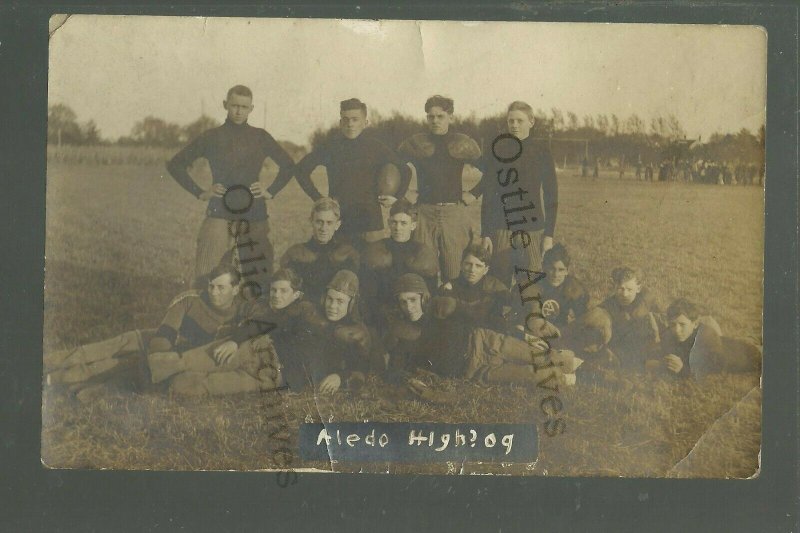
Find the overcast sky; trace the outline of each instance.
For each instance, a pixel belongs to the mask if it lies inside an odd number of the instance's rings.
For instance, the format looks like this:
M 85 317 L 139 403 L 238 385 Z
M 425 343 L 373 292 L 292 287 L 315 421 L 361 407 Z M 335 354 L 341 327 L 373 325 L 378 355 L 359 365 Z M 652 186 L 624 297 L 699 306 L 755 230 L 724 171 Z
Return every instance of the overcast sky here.
M 369 21 L 112 16 L 72 16 L 50 39 L 49 103 L 65 103 L 75 110 L 80 121 L 95 120 L 105 138 L 129 134 L 134 123 L 150 114 L 178 124 L 188 124 L 204 112 L 222 121 L 225 115 L 221 106 L 227 89 L 234 84 L 248 84 L 255 93 L 255 107 L 250 124 L 265 127 L 277 138 L 304 144 L 315 127 L 338 121 L 338 101 L 357 96 L 385 115 L 394 110 L 422 117 L 424 100 L 436 92 L 455 98 L 456 114 L 484 116 L 501 112 L 509 102 L 520 99 L 549 112 L 551 107 L 583 114 L 614 113 L 623 118 L 635 112 L 649 122 L 649 116 L 675 114 L 691 137 L 748 128 L 754 132 L 765 120 L 766 34 L 756 27 L 732 26 L 549 23 Z

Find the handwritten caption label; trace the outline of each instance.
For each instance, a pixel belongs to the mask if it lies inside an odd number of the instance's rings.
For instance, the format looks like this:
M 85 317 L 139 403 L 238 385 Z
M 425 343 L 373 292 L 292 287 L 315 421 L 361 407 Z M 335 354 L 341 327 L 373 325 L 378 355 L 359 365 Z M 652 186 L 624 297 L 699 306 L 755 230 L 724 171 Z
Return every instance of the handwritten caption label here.
M 477 424 L 350 422 L 336 423 L 306 423 L 300 425 L 299 440 L 300 456 L 302 460 L 353 462 L 430 463 L 444 461 L 519 462 L 530 463 L 536 460 L 538 449 L 537 432 L 534 424 Z

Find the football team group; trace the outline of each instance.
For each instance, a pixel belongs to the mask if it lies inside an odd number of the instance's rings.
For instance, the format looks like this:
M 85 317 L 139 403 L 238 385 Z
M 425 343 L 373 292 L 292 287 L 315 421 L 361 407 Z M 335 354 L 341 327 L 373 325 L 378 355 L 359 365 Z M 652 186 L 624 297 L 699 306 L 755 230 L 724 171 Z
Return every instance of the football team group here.
M 518 100 L 508 105 L 506 140 L 511 139 L 513 156 L 503 156 L 497 142 L 483 152 L 473 139 L 452 130 L 454 100 L 436 94 L 425 102 L 427 131 L 414 134 L 394 150 L 369 134 L 366 104 L 355 98 L 340 103 L 340 130 L 296 163 L 266 130 L 247 124 L 254 100 L 249 87 L 232 86 L 223 103 L 228 115 L 224 125 L 206 131 L 177 154 L 166 166 L 177 183 L 208 206 L 197 238 L 196 289 L 176 296 L 157 329 L 130 331 L 100 342 L 45 354 L 45 382 L 66 384 L 74 391 L 118 378 L 181 395 L 220 395 L 288 388 L 291 392 L 312 388 L 322 394 L 361 387 L 367 379 L 379 379 L 437 402 L 436 380 L 453 377 L 485 384 L 556 385 L 595 382 L 624 387 L 636 371 L 672 378 L 697 378 L 711 373 L 759 371 L 762 351 L 754 343 L 723 336 L 718 324 L 689 299 L 677 298 L 663 311 L 657 305 L 639 269 L 621 264 L 610 273 L 614 291 L 594 306 L 583 284 L 571 272 L 571 257 L 563 243 L 554 243 L 559 185 L 550 151 L 530 135 L 534 120 L 532 106 Z M 275 265 L 267 206 L 294 177 L 314 203 L 310 213 L 311 239 L 291 245 Z M 212 187 L 203 190 L 190 174 L 194 161 L 206 158 L 212 173 Z M 280 168 L 269 188 L 258 179 L 268 157 Z M 310 178 L 320 165 L 327 170 L 328 194 L 322 195 Z M 477 185 L 467 190 L 463 177 L 467 166 L 481 172 Z M 416 203 L 406 198 L 414 173 L 417 185 Z M 479 218 L 469 206 L 482 197 Z

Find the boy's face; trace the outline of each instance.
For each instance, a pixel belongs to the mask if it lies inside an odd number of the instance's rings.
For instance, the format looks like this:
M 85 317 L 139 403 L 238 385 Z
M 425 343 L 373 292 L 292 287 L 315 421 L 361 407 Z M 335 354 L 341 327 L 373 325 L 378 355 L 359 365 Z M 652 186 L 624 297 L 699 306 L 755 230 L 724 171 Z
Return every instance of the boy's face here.
M 334 289 L 328 289 L 325 297 L 324 308 L 326 318 L 332 322 L 336 322 L 344 318 L 348 312 L 348 307 L 352 297 Z
M 437 135 L 443 135 L 447 133 L 452 119 L 452 114 L 445 112 L 440 106 L 433 106 L 426 114 L 427 123 L 430 133 Z
M 488 273 L 489 267 L 488 265 L 472 255 L 468 255 L 461 261 L 461 274 L 463 279 L 470 285 L 475 285 Z
M 631 279 L 620 283 L 622 284 L 617 285 L 615 293 L 618 303 L 624 305 L 628 305 L 632 303 L 641 290 L 641 286 L 637 279 Z
M 358 137 L 366 127 L 368 125 L 368 121 L 364 112 L 359 109 L 353 109 L 340 112 L 340 130 L 345 137 L 349 139 L 354 139 Z
M 528 137 L 533 126 L 533 122 L 524 111 L 516 110 L 508 112 L 507 119 L 508 131 L 518 139 L 522 140 Z
M 270 296 L 269 305 L 274 310 L 279 310 L 285 308 L 297 300 L 301 297 L 301 292 L 293 289 L 290 282 L 287 280 L 275 280 L 270 285 Z
M 245 123 L 250 113 L 253 109 L 252 101 L 251 97 L 240 95 L 233 92 L 228 99 L 223 102 L 223 106 L 227 111 L 229 120 L 235 124 L 240 125 Z
M 546 281 L 550 283 L 554 287 L 559 287 L 564 281 L 568 274 L 568 269 L 561 260 L 558 260 L 549 265 L 549 266 L 546 270 Z
M 313 235 L 315 240 L 322 244 L 328 243 L 333 237 L 336 231 L 340 228 L 341 222 L 334 212 L 330 210 L 315 212 L 312 217 L 312 221 Z
M 220 309 L 226 309 L 230 307 L 239 291 L 239 285 L 232 285 L 231 275 L 226 273 L 219 276 L 209 281 L 207 290 L 209 296 L 209 300 L 213 307 Z
M 698 326 L 698 321 L 693 321 L 683 314 L 669 319 L 669 328 L 678 341 L 679 342 L 684 342 L 689 338 Z
M 423 313 L 422 308 L 422 298 L 421 294 L 414 292 L 402 292 L 397 295 L 399 305 L 403 313 L 410 321 L 415 322 L 420 319 Z
M 391 216 L 388 221 L 389 225 L 391 238 L 396 242 L 406 242 L 410 240 L 412 233 L 416 228 L 417 224 L 411 216 L 405 213 L 398 213 Z

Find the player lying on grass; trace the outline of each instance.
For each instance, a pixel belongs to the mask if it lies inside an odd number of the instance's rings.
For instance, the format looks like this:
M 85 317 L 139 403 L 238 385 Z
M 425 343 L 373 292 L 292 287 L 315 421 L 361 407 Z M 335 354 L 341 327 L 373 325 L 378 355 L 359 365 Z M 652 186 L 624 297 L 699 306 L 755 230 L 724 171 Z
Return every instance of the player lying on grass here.
M 337 200 L 330 198 L 320 198 L 313 205 L 310 217 L 312 228 L 312 237 L 306 242 L 292 245 L 285 253 L 280 261 L 281 267 L 293 269 L 303 281 L 306 298 L 310 301 L 317 302 L 323 297 L 326 291 L 326 285 L 337 271 L 344 269 L 358 273 L 359 263 L 359 254 L 353 246 L 339 237 L 338 231 L 342 224 L 340 206 Z
M 708 374 L 724 372 L 732 373 L 741 372 L 756 372 L 761 370 L 761 351 L 756 345 L 748 341 L 723 336 L 717 322 L 710 316 L 701 316 L 698 307 L 687 299 L 680 298 L 673 301 L 666 313 L 668 328 L 646 364 L 647 371 L 683 377 L 701 377 Z
M 209 395 L 223 395 L 276 389 L 285 385 L 281 377 L 278 353 L 291 358 L 290 350 L 297 337 L 306 333 L 306 324 L 314 322 L 316 315 L 315 307 L 303 298 L 302 281 L 291 269 L 280 269 L 271 276 L 268 295 L 242 305 L 242 319 L 230 338 L 219 345 L 233 351 L 229 357 L 219 360 L 212 357 L 211 346 L 190 350 L 181 354 L 179 359 L 169 356 L 150 356 L 151 362 L 156 363 L 156 357 L 160 358 L 160 377 L 166 378 L 169 373 L 176 372 L 169 385 L 173 394 L 198 396 Z
M 332 393 L 342 388 L 356 388 L 362 384 L 366 374 L 382 372 L 385 364 L 372 341 L 370 332 L 361 319 L 358 311 L 359 281 L 355 273 L 348 270 L 340 270 L 327 282 L 325 295 L 320 298 L 320 307 L 317 314 L 308 316 L 302 326 L 305 333 L 288 340 L 281 349 L 282 375 L 290 390 L 298 392 L 310 386 L 322 393 Z
M 400 160 L 392 150 L 364 130 L 369 124 L 366 104 L 355 98 L 340 102 L 340 133 L 323 143 L 303 158 L 297 165 L 295 175 L 303 190 L 315 201 L 323 196 L 309 178 L 318 165 L 326 167 L 328 179 L 328 196 L 338 199 L 341 205 L 342 223 L 340 233 L 358 247 L 366 233 L 367 238 L 384 230 L 384 223 L 380 205 L 388 205 L 405 196 L 411 177 L 410 168 Z M 393 195 L 381 195 L 377 187 L 376 177 L 385 165 L 393 165 L 399 176 L 399 186 Z M 276 182 L 267 191 L 274 196 L 282 188 L 285 182 Z
M 140 369 L 146 351 L 158 353 L 168 351 L 182 352 L 200 347 L 209 351 L 215 361 L 222 361 L 232 356 L 235 351 L 234 347 L 213 342 L 227 337 L 234 332 L 240 317 L 239 281 L 241 276 L 232 265 L 223 265 L 212 269 L 207 289 L 182 293 L 171 303 L 158 330 L 135 330 L 107 340 L 79 347 L 75 349 L 45 355 L 44 364 L 48 383 L 84 383 L 90 381 L 100 381 L 114 375 L 136 373 Z
M 425 281 L 430 292 L 437 288 L 438 268 L 438 259 L 434 250 L 426 244 L 413 240 L 412 235 L 417 225 L 417 208 L 406 199 L 400 199 L 390 207 L 389 219 L 390 237 L 366 245 L 362 254 L 362 267 L 361 276 L 364 307 L 371 311 L 366 317 L 370 323 L 382 324 L 388 310 L 394 310 L 393 284 L 397 278 L 406 273 L 415 273 L 420 275 Z
M 421 370 L 440 377 L 468 379 L 487 384 L 513 383 L 533 385 L 546 379 L 564 384 L 564 374 L 574 372 L 575 361 L 571 351 L 550 351 L 542 339 L 530 338 L 524 341 L 487 329 L 473 327 L 471 319 L 464 311 L 463 306 L 455 298 L 444 296 L 431 297 L 424 280 L 416 274 L 410 273 L 400 277 L 395 284 L 394 291 L 399 312 L 394 315 L 383 341 L 389 357 L 387 377 L 389 381 L 410 386 L 414 391 L 425 395 L 425 384 L 413 376 Z

